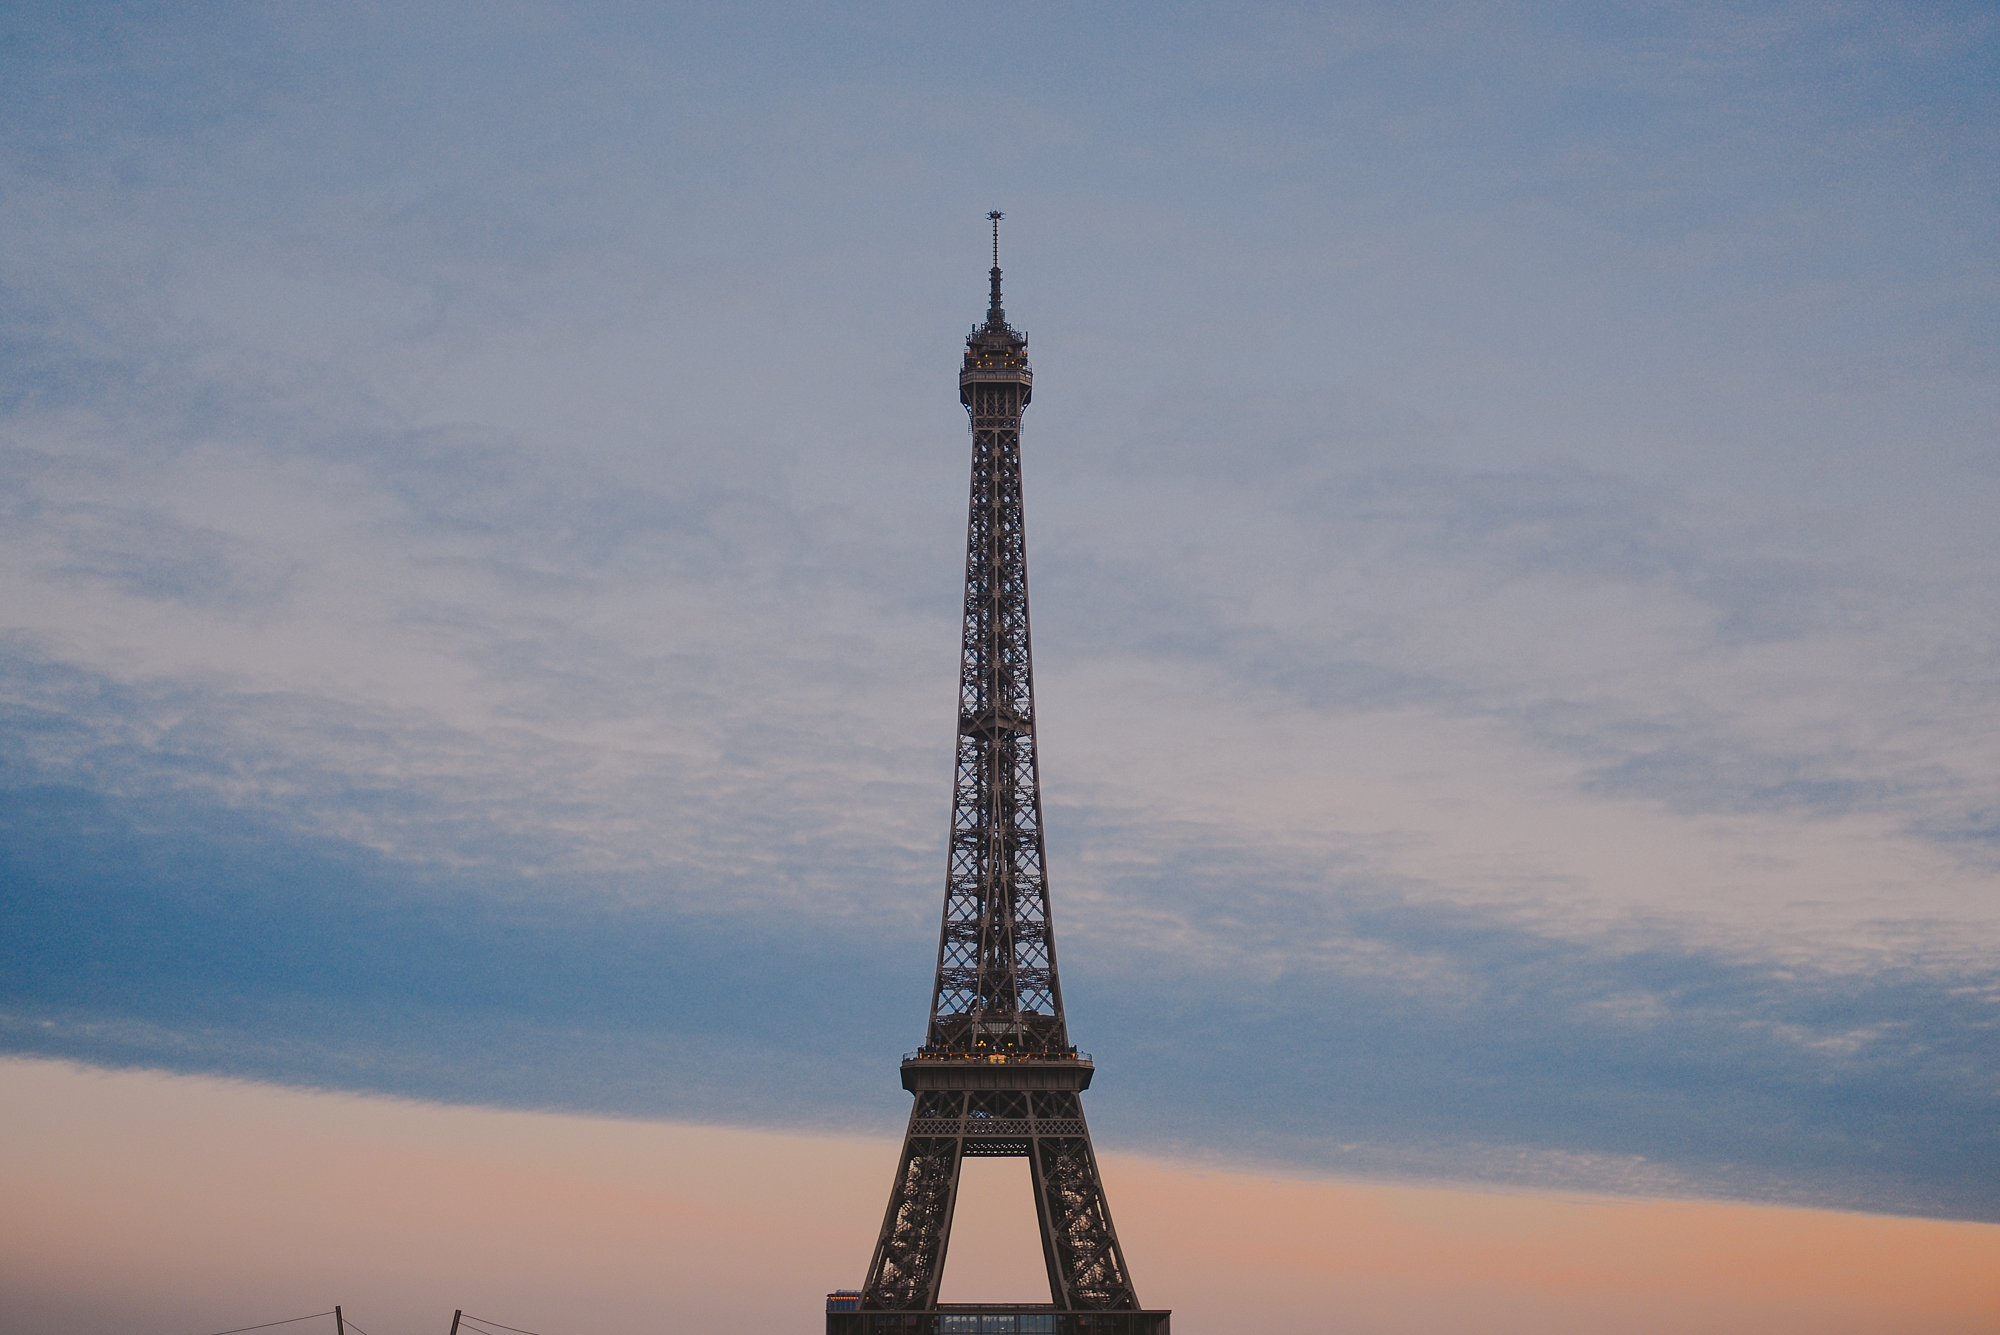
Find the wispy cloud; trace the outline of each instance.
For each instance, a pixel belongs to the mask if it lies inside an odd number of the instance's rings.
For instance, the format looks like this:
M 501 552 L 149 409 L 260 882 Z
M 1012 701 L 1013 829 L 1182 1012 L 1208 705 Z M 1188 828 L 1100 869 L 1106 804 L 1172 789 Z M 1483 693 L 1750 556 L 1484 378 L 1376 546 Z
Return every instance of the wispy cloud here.
M 307 14 L 23 13 L 0 85 L 0 508 L 0 729 L 12 931 L 6 1043 L 34 1050 L 457 1098 L 789 1123 L 809 1083 L 833 1118 L 877 1119 L 895 1091 L 853 1074 L 914 1035 L 941 875 L 965 464 L 950 345 L 980 301 L 979 211 L 1009 208 L 1009 307 L 1036 339 L 1027 482 L 1055 890 L 1079 1032 L 1106 1057 L 1105 1134 L 1327 1167 L 1741 1194 L 1994 1216 L 1978 1163 L 1991 1120 L 2000 677 L 1995 674 L 1991 145 L 1988 19 L 1766 8 L 1563 19 L 1482 8 L 1194 15 L 1135 34 L 1114 15 L 962 16 L 946 27 L 807 13 L 767 26 L 720 9 L 618 17 L 578 7 L 462 19 L 427 6 L 330 25 Z M 1006 132 L 972 154 L 959 54 L 1004 36 L 1015 53 Z

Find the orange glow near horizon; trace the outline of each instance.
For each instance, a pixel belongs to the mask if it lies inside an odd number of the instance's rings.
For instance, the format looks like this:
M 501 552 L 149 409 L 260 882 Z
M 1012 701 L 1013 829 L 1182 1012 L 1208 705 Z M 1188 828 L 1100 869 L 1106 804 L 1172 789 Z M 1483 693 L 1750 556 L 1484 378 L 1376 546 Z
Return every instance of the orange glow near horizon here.
M 860 1280 L 897 1148 L 888 1141 L 462 1108 L 9 1058 L 0 1062 L 0 1172 L 8 1207 L 0 1221 L 0 1329 L 197 1334 L 342 1305 L 370 1335 L 445 1331 L 454 1307 L 551 1335 L 660 1329 L 816 1332 L 824 1291 Z M 1107 1154 L 1104 1175 L 1135 1277 L 1148 1305 L 1173 1307 L 1182 1335 L 1260 1331 L 1972 1332 L 2000 1327 L 2000 1227 L 1726 1203 L 1589 1198 L 1286 1178 Z M 1024 1179 L 1016 1193 L 1001 1161 L 970 1179 L 947 1276 L 948 1297 L 1005 1297 L 1035 1265 Z M 982 1274 L 983 1239 L 1005 1240 L 997 1274 Z

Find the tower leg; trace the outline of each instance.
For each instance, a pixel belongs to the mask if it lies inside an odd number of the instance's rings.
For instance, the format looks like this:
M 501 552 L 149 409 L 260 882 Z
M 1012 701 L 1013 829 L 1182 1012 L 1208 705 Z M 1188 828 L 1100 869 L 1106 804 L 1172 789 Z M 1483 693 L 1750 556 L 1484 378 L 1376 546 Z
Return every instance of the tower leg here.
M 1039 1219 L 1054 1304 L 1065 1310 L 1129 1310 L 1138 1306 L 1099 1177 L 1088 1134 L 1078 1137 L 1037 1137 L 1030 1157 Z
M 963 1158 L 967 1156 L 1027 1157 L 1052 1304 L 1059 1311 L 1130 1311 L 1139 1308 L 1105 1198 L 1078 1094 L 1068 1090 L 934 1089 L 918 1093 L 861 1304 L 865 1311 L 921 1311 L 937 1309 Z
M 863 1306 L 878 1311 L 936 1308 L 950 1232 L 961 1165 L 961 1140 L 956 1136 L 917 1135 L 915 1124 L 922 1109 L 921 1100 L 906 1138 L 878 1242 L 864 1288 Z

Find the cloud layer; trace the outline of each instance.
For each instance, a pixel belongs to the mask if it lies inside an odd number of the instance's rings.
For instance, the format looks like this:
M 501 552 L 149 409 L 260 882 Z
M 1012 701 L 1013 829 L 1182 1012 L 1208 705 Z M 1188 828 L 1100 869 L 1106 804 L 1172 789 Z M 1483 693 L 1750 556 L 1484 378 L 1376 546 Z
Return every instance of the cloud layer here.
M 981 211 L 1008 208 L 1008 302 L 1039 368 L 1026 463 L 1047 795 L 1072 1024 L 1105 1065 L 1094 1107 L 1107 1142 L 1349 1171 L 1808 1202 L 1993 1219 L 2000 1046 L 1994 295 L 1990 16 L 1684 8 L 1649 17 L 1252 8 L 1144 26 L 1042 10 L 924 25 L 803 13 L 765 27 L 727 11 L 528 8 L 497 18 L 438 5 L 329 25 L 305 11 L 25 10 L 11 22 L 0 196 L 0 507 L 7 1044 L 16 1050 L 485 1102 L 803 1127 L 888 1127 L 900 1106 L 887 1063 L 919 1033 L 942 862 L 965 460 L 952 345 L 981 299 Z M 968 86 L 964 51 L 1013 50 L 999 104 Z

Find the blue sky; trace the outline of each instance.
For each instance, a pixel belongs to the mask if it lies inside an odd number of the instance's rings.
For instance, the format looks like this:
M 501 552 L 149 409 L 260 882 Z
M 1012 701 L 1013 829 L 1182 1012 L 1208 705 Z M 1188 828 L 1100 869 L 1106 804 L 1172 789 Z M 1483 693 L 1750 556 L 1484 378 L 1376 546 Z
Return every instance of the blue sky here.
M 618 8 L 522 6 L 16 6 L 0 40 L 0 545 L 4 1042 L 12 1051 L 454 1100 L 804 1128 L 894 1129 L 894 1057 L 920 1039 L 943 867 L 966 449 L 952 366 L 983 301 L 986 209 L 1004 208 L 1008 304 L 1038 370 L 1024 437 L 1053 881 L 1073 1031 L 1103 1066 L 1092 1114 L 1103 1143 L 1299 1170 L 1725 1196 L 2000 1220 L 2000 741 L 1996 630 L 1996 19 L 1976 6 L 1370 7 Z

